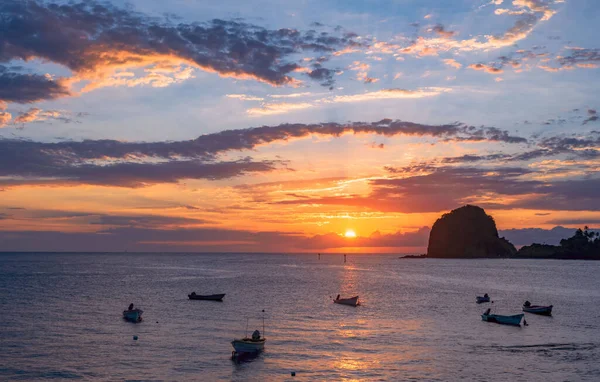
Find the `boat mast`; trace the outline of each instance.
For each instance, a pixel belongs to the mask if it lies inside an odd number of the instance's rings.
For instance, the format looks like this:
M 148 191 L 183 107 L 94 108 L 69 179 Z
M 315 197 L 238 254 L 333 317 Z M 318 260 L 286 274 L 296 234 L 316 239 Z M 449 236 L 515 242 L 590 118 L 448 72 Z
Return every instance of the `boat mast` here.
M 264 319 L 264 315 L 265 311 L 264 308 L 262 311 L 263 315 L 262 320 L 263 318 L 263 339 L 265 336 L 265 330 Z

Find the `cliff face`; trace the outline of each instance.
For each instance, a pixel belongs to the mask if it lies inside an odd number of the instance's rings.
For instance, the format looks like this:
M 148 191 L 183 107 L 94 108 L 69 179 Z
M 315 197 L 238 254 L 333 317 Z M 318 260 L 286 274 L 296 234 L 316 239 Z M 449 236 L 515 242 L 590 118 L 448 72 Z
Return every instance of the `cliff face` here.
M 442 258 L 474 258 L 513 257 L 517 251 L 514 246 L 504 238 L 499 238 L 494 219 L 481 208 L 476 206 L 467 205 L 456 209 L 438 219 L 433 226 L 429 238 L 427 257 Z

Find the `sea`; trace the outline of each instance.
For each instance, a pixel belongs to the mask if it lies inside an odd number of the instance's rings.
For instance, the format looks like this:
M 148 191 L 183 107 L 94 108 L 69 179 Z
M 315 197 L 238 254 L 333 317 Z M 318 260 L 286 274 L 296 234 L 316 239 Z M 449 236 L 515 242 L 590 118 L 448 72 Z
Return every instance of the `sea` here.
M 468 260 L 444 259 L 400 259 L 398 255 L 348 254 L 346 263 L 339 254 L 292 254 L 54 253 L 4 253 L 0 255 L 0 380 L 257 381 L 588 381 L 600 381 L 600 262 L 582 261 L 494 259 Z M 515 327 L 483 322 L 480 315 L 487 307 L 497 314 L 519 314 L 524 301 L 554 305 L 553 317 L 526 314 L 527 326 Z M 264 352 L 253 358 L 232 361 L 232 340 L 252 333 L 257 328 L 267 339 Z M 142 323 L 124 322 L 122 312 L 131 303 L 144 310 Z M 193 291 L 199 294 L 226 293 L 223 302 L 193 301 L 186 296 Z M 338 293 L 345 297 L 360 295 L 361 306 L 355 308 L 331 303 Z M 494 303 L 477 305 L 474 297 L 488 293 Z

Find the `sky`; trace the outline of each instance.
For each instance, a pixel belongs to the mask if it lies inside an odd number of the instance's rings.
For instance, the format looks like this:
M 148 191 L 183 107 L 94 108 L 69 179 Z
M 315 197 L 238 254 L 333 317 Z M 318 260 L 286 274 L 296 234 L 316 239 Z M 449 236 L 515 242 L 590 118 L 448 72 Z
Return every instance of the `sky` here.
M 368 0 L 364 1 L 306 0 L 293 2 L 224 0 L 217 2 L 184 0 L 84 1 L 1 0 L 0 7 L 0 247 L 4 251 L 311 252 L 424 253 L 432 224 L 444 213 L 469 203 L 483 207 L 496 221 L 500 233 L 518 247 L 534 242 L 556 244 L 582 226 L 600 227 L 600 123 L 599 119 L 600 51 L 597 36 L 600 5 L 596 0 Z

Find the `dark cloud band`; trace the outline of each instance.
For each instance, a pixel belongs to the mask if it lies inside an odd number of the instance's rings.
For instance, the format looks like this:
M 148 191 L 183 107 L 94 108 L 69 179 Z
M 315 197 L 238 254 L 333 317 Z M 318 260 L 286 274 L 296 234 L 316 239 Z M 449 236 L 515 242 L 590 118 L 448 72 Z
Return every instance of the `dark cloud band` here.
M 64 4 L 48 3 L 32 0 L 5 0 L 0 3 L 0 62 L 38 58 L 62 65 L 72 70 L 79 79 L 88 80 L 100 78 L 104 68 L 119 65 L 158 64 L 174 60 L 227 76 L 242 78 L 250 78 L 276 85 L 290 84 L 295 81 L 289 74 L 300 68 L 291 55 L 307 51 L 329 54 L 346 47 L 360 45 L 348 34 L 338 36 L 311 30 L 303 32 L 292 29 L 271 30 L 237 20 L 222 20 L 216 19 L 202 23 L 185 23 L 173 24 L 166 20 L 154 19 L 126 8 L 120 8 L 110 4 L 91 1 Z M 41 76 L 21 76 L 0 71 L 0 88 L 14 96 L 4 98 L 9 101 L 26 103 L 44 99 L 50 99 L 67 94 L 66 90 L 56 83 Z M 333 81 L 332 74 L 323 68 L 317 72 L 312 71 L 309 77 L 323 82 L 325 86 L 331 86 Z

